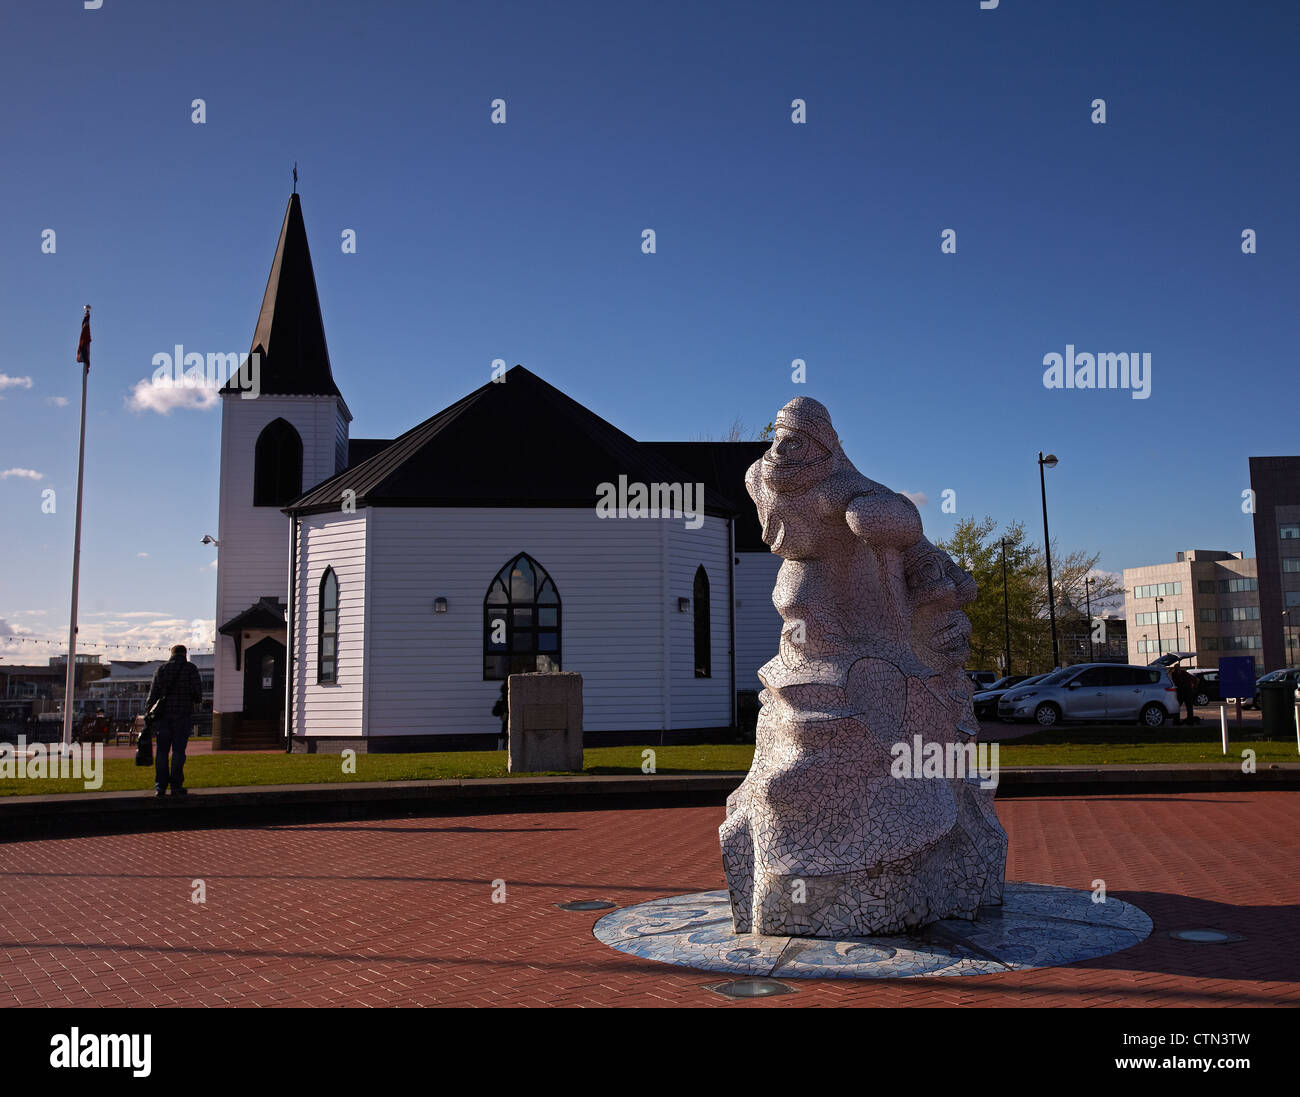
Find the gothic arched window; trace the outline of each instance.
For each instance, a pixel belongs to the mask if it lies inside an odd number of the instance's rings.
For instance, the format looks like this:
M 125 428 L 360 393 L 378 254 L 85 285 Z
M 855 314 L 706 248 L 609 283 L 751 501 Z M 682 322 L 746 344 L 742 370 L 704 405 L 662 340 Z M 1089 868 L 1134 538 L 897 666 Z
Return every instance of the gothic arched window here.
M 319 592 L 317 646 L 318 662 L 317 683 L 334 683 L 337 679 L 338 601 L 339 592 L 337 578 L 332 568 L 327 568 L 321 580 Z
M 254 458 L 254 506 L 283 506 L 302 493 L 303 447 L 301 437 L 293 426 L 282 418 L 276 418 L 264 428 L 257 439 Z
M 520 553 L 502 568 L 493 579 L 484 600 L 484 680 L 504 680 L 509 674 L 561 670 L 561 604 L 555 585 L 546 571 L 526 554 Z
M 695 678 L 711 678 L 710 605 L 709 582 L 704 568 L 700 564 L 695 575 L 693 589 L 694 631 L 694 656 Z

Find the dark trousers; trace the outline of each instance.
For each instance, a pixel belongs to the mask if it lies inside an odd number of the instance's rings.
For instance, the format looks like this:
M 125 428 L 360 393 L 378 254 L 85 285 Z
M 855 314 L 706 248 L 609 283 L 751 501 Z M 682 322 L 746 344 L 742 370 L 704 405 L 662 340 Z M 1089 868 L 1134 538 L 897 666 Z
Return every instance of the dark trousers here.
M 192 730 L 192 719 L 189 715 L 182 717 L 163 718 L 155 721 L 155 749 L 156 791 L 165 791 L 170 782 L 173 791 L 185 787 L 183 774 L 187 744 Z M 171 757 L 169 766 L 169 752 Z
M 1185 722 L 1193 723 L 1197 720 L 1194 709 L 1194 693 L 1188 692 L 1183 695 L 1183 703 L 1185 704 L 1186 712 Z

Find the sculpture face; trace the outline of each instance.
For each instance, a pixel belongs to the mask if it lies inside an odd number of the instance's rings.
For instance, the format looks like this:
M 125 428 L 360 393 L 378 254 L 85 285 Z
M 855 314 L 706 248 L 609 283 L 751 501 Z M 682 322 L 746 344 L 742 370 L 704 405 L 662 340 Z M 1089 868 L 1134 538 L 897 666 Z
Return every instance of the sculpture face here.
M 960 669 L 968 658 L 971 623 L 961 607 L 973 599 L 976 592 L 974 581 L 950 557 L 927 540 L 923 539 L 904 554 L 904 565 L 913 612 L 913 646 L 921 661 L 942 672 Z
M 810 492 L 832 472 L 835 457 L 830 450 L 813 436 L 790 426 L 778 424 L 771 448 L 751 469 L 747 478 L 762 527 L 762 539 L 773 552 L 790 558 L 804 554 L 812 541 L 811 530 L 818 520 L 819 510 Z
M 833 455 L 821 442 L 800 430 L 778 424 L 772 447 L 763 458 L 763 480 L 772 490 L 781 493 L 797 493 L 825 478 L 831 472 Z

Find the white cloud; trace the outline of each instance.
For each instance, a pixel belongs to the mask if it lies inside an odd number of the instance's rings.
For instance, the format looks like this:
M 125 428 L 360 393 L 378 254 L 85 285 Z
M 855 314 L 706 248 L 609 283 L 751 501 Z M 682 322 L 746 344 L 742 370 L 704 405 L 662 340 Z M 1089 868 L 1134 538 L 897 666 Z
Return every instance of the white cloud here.
M 212 619 L 186 619 L 165 617 L 152 611 L 134 611 L 125 613 L 83 615 L 79 628 L 78 643 L 87 653 L 98 654 L 107 659 L 166 659 L 171 645 L 181 642 L 193 651 L 212 649 L 216 622 Z M 37 634 L 10 619 L 0 618 L 0 656 L 28 661 L 34 656 L 43 662 L 46 656 L 60 650 L 66 642 L 66 633 L 59 638 L 47 631 Z M 49 644 L 18 643 L 21 637 L 51 640 Z M 150 617 L 132 624 L 120 619 Z M 89 621 L 90 616 L 109 617 L 107 621 Z
M 12 377 L 4 373 L 0 373 L 0 390 L 15 387 L 20 387 L 28 389 L 32 388 L 33 382 L 31 376 Z
M 0 479 L 7 479 L 12 477 L 25 478 L 35 480 L 40 480 L 44 478 L 44 474 L 32 469 L 20 468 L 10 468 L 0 472 Z
M 46 399 L 47 404 L 57 407 L 65 407 L 69 402 L 68 398 L 61 396 L 53 396 Z
M 190 619 L 168 618 L 151 611 L 131 611 L 106 615 L 110 620 L 92 623 L 82 619 L 79 630 L 79 643 L 84 643 L 88 652 L 102 654 L 105 658 L 134 659 L 167 659 L 170 645 L 184 643 L 191 651 L 211 647 L 216 623 L 211 619 L 196 621 Z M 124 618 L 151 618 L 132 625 L 122 626 L 116 622 Z
M 206 565 L 207 568 L 215 571 L 218 567 L 218 561 L 215 557 L 208 565 Z
M 137 552 L 137 558 L 149 558 L 150 554 L 147 552 Z
M 219 401 L 219 386 L 215 379 L 194 384 L 187 383 L 178 385 L 170 381 L 157 382 L 150 378 L 137 381 L 126 401 L 127 407 L 136 412 L 150 411 L 167 416 L 175 409 L 206 410 L 216 407 Z
M 911 500 L 918 508 L 928 503 L 928 496 L 923 492 L 918 492 L 904 491 L 900 493 Z

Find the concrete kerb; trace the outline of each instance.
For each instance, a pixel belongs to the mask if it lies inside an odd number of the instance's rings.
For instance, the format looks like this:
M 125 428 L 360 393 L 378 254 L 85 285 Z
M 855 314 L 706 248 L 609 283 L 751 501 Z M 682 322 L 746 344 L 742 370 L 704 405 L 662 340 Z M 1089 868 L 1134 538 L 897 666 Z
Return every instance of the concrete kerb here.
M 706 774 L 586 775 L 286 785 L 195 789 L 184 799 L 157 800 L 149 790 L 0 797 L 0 842 L 109 833 L 316 822 L 385 817 L 605 809 L 722 804 L 744 778 L 739 772 Z M 1203 764 L 1152 767 L 1072 766 L 1003 768 L 997 798 L 1123 794 L 1300 789 L 1300 763 L 1267 764 L 1251 775 L 1234 766 Z

